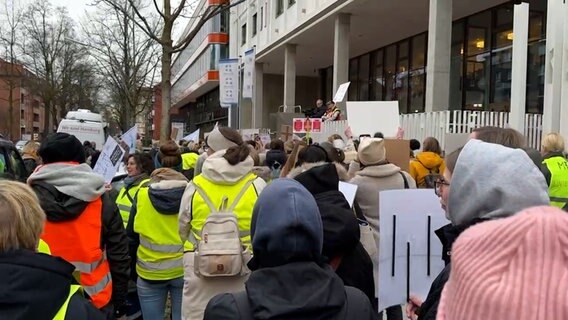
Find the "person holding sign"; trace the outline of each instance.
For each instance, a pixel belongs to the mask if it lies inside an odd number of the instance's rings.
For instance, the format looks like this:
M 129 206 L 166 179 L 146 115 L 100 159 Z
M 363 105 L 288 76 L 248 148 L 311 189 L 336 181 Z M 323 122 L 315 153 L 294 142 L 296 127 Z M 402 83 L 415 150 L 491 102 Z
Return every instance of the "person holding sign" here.
M 341 110 L 337 107 L 335 102 L 334 101 L 330 101 L 326 103 L 327 109 L 326 113 L 322 117 L 322 121 L 337 121 L 341 120 Z
M 526 208 L 549 204 L 546 181 L 543 175 L 524 151 L 520 149 L 511 149 L 498 144 L 488 143 L 474 139 L 469 141 L 463 149 L 459 149 L 451 154 L 446 158 L 447 167 L 443 175 L 436 183 L 435 192 L 440 198 L 440 202 L 451 224 L 436 231 L 443 245 L 444 251 L 450 253 L 445 255 L 445 259 L 448 264 L 433 282 L 427 297 L 423 303 L 419 297 L 411 296 L 407 309 L 407 314 L 411 319 L 426 320 L 435 320 L 442 291 L 449 277 L 452 264 L 449 260 L 454 241 L 463 231 L 474 225 L 484 221 L 508 217 Z M 513 174 L 520 171 L 524 174 Z

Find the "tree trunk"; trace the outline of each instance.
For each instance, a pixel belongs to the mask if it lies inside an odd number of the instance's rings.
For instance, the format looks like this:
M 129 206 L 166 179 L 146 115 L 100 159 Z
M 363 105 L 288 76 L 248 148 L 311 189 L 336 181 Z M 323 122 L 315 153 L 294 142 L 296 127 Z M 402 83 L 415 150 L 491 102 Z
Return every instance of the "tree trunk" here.
M 164 142 L 170 139 L 170 117 L 169 113 L 171 106 L 171 61 L 172 57 L 171 50 L 165 46 L 163 46 L 162 51 L 162 57 L 161 61 L 162 65 L 161 72 L 162 84 L 161 82 L 162 94 L 162 106 L 161 123 L 160 142 Z
M 10 82 L 9 89 L 9 95 L 8 99 L 9 103 L 9 114 L 8 119 L 9 117 L 8 128 L 8 139 L 11 140 L 15 140 L 15 136 L 13 136 L 14 132 L 14 114 L 13 116 L 14 108 L 13 93 L 14 89 L 14 85 Z

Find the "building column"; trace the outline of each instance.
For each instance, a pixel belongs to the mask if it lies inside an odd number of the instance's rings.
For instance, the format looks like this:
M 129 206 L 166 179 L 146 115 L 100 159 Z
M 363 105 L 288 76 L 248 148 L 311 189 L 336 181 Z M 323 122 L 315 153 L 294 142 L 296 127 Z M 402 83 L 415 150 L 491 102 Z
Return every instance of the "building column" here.
M 514 6 L 513 44 L 512 55 L 512 77 L 509 122 L 509 126 L 519 132 L 524 133 L 526 108 L 527 65 L 527 56 L 529 24 L 529 3 L 523 3 Z
M 334 42 L 333 89 L 332 95 L 336 95 L 335 94 L 340 85 L 349 81 L 349 66 L 350 44 L 350 14 L 340 13 L 335 17 L 334 38 Z M 346 105 L 347 95 L 343 102 L 337 104 L 344 116 L 343 119 L 346 119 Z
M 425 108 L 426 112 L 449 110 L 450 90 L 451 41 L 452 23 L 452 0 L 430 0 L 429 17 L 428 52 L 427 68 L 426 72 L 426 101 Z
M 296 44 L 286 44 L 285 48 L 284 85 L 284 98 L 283 105 L 288 106 L 295 106 L 296 86 Z
M 263 104 L 263 90 L 264 68 L 264 63 L 255 63 L 254 86 L 253 102 L 252 121 L 252 128 L 256 128 L 258 129 L 263 128 L 263 115 L 264 111 Z

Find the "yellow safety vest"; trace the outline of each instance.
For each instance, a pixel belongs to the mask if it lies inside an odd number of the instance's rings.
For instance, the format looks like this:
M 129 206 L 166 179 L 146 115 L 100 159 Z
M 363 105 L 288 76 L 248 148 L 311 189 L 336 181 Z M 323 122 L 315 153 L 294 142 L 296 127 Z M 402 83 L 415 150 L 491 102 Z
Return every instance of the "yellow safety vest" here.
M 140 242 L 137 252 L 136 272 L 142 278 L 148 280 L 170 280 L 184 276 L 183 265 L 183 244 L 178 232 L 178 214 L 166 215 L 162 214 L 157 211 L 152 204 L 149 197 L 149 188 L 144 187 L 139 189 L 136 207 L 136 215 L 134 219 L 134 231 L 139 234 Z
M 49 246 L 44 240 L 40 239 L 38 245 L 37 252 L 46 254 L 51 255 L 51 252 Z
M 130 215 L 132 203 L 130 199 L 134 199 L 136 197 L 138 190 L 151 179 L 146 179 L 141 181 L 138 185 L 133 186 L 128 189 L 125 187 L 122 188 L 116 200 L 117 207 L 119 208 L 120 214 L 122 218 L 124 227 L 126 229 Z
M 215 208 L 220 207 L 224 197 L 227 197 L 227 203 L 232 204 L 234 200 L 246 185 L 248 181 L 257 179 L 257 176 L 251 173 L 234 185 L 222 185 L 211 182 L 201 175 L 194 178 L 193 183 L 199 186 L 206 194 L 210 199 Z M 254 206 L 258 198 L 257 191 L 252 183 L 239 202 L 235 207 L 234 212 L 237 218 L 239 230 L 245 235 L 241 238 L 244 245 L 250 247 L 251 241 L 250 232 L 252 215 Z M 197 192 L 193 195 L 191 213 L 192 218 L 191 223 L 191 231 L 195 239 L 199 241 L 202 228 L 211 211 L 204 199 Z M 195 251 L 193 243 L 185 241 L 184 246 L 185 251 Z
M 196 165 L 197 161 L 200 155 L 195 153 L 191 152 L 190 153 L 186 153 L 182 154 L 182 170 L 187 170 L 194 169 Z
M 66 314 L 71 297 L 77 292 L 81 290 L 81 286 L 77 285 L 71 285 L 69 294 L 66 300 L 57 313 L 53 319 L 54 320 L 64 320 L 66 316 Z
M 568 160 L 561 156 L 556 156 L 544 160 L 543 164 L 547 166 L 551 174 L 551 179 L 549 189 L 550 205 L 556 207 L 563 209 L 563 208 L 568 207 Z

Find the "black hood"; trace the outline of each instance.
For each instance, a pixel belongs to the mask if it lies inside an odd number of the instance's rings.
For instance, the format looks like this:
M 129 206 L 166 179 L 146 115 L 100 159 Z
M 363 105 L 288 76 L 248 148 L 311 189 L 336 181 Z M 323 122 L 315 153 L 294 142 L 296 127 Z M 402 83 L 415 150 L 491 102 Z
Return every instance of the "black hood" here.
M 266 154 L 266 164 L 269 168 L 273 168 L 273 166 L 277 161 L 280 165 L 279 169 L 280 168 L 284 166 L 287 161 L 287 156 L 285 152 L 281 150 L 268 150 Z
M 70 285 L 74 282 L 72 275 L 74 266 L 59 258 L 26 250 L 19 250 L 0 253 L 0 305 L 0 318 L 5 319 L 52 319 L 68 297 Z
M 51 222 L 57 222 L 73 220 L 77 218 L 85 209 L 89 203 L 78 199 L 60 192 L 53 186 L 42 181 L 31 181 L 30 184 L 33 189 L 40 200 L 40 204 L 46 215 L 47 220 Z
M 295 179 L 311 192 L 315 199 L 322 219 L 324 234 L 323 255 L 331 259 L 337 256 L 350 252 L 355 249 L 360 240 L 360 236 L 359 225 L 355 216 L 343 194 L 338 190 L 339 178 L 335 164 L 327 164 L 312 168 L 298 175 Z
M 181 203 L 181 199 L 185 190 L 185 187 L 181 187 L 169 189 L 155 189 L 151 187 L 149 189 L 149 197 L 152 204 L 157 211 L 162 214 L 167 215 L 178 215 Z
M 246 284 L 246 290 L 254 319 L 293 319 L 297 320 L 344 319 L 343 309 L 346 303 L 346 296 L 343 282 L 329 266 L 321 267 L 313 262 L 297 262 L 278 267 L 261 269 L 252 273 Z

